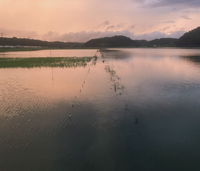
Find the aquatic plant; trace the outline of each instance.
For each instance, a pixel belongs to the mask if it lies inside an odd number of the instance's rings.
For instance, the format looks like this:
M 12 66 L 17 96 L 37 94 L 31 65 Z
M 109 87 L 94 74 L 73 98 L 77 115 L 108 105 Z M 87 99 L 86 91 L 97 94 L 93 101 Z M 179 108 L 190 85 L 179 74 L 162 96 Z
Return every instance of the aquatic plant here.
M 83 67 L 87 66 L 87 65 L 90 61 L 91 63 L 92 57 L 49 57 L 43 58 L 39 57 L 41 58 L 0 58 L 0 68 L 25 68 L 44 67 L 66 67 L 64 68 L 73 67 Z
M 120 81 L 121 79 L 117 74 L 115 70 L 111 69 L 110 66 L 106 65 L 105 67 L 106 73 L 108 73 L 110 76 L 110 81 L 113 82 L 114 91 L 117 92 L 117 90 L 122 90 L 123 92 L 125 88 L 126 87 L 122 85 Z M 119 94 L 120 95 L 122 95 L 121 91 Z
M 126 103 L 126 111 L 130 110 L 128 109 L 128 105 Z

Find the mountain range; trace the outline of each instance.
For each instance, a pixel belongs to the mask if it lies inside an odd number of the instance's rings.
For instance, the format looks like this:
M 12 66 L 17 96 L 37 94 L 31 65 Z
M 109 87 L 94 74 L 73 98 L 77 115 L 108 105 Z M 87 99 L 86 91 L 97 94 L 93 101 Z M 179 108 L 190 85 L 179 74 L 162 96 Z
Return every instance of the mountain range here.
M 9 38 L 1 37 L 0 40 L 0 46 L 36 46 L 52 48 L 98 48 L 105 47 L 103 48 L 110 47 L 200 47 L 200 27 L 197 27 L 197 28 L 190 31 L 186 33 L 178 39 L 172 38 L 165 38 L 155 39 L 150 41 L 144 40 L 133 40 L 127 37 L 120 35 L 117 36 L 100 38 L 96 39 L 92 39 L 84 43 L 72 42 L 62 42 L 56 41 L 52 42 L 44 41 L 33 39 L 25 39 L 13 37 L 14 38 Z

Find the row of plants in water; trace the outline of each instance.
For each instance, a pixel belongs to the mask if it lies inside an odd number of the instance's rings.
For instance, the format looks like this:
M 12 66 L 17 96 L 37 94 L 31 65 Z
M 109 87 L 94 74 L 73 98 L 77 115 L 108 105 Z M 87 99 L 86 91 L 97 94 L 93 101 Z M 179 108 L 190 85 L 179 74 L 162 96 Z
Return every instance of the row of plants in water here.
M 67 67 L 65 68 L 72 67 L 84 67 L 94 58 L 95 61 L 97 57 L 95 56 L 93 57 L 49 57 L 41 58 L 43 57 L 37 58 L 0 58 L 0 68 L 26 68 L 43 67 Z

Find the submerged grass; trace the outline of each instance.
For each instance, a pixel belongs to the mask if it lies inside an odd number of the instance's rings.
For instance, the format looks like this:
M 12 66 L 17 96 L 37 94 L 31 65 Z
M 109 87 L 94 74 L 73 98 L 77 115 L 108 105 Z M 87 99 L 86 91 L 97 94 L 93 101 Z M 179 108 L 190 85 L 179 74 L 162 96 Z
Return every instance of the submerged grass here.
M 83 67 L 87 66 L 87 62 L 88 63 L 95 57 L 47 57 L 43 58 L 39 57 L 41 58 L 0 58 L 0 68 L 25 68 L 44 67 Z

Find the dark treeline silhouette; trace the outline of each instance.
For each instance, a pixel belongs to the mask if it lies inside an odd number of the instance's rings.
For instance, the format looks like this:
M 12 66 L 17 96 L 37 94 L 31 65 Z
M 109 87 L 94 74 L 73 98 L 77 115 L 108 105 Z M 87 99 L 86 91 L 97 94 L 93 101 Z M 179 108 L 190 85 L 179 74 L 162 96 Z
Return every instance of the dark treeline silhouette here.
M 197 27 L 197 28 L 190 31 L 186 33 L 181 37 L 179 39 L 177 43 L 177 46 L 184 47 L 200 47 L 200 27 Z
M 90 40 L 84 44 L 84 47 L 135 47 L 139 45 L 133 40 L 127 37 L 123 36 L 115 36 L 113 37 L 107 37 L 103 38 L 95 39 Z
M 144 40 L 133 40 L 127 37 L 123 36 L 119 36 L 107 37 L 95 39 L 90 40 L 85 43 L 69 42 L 62 42 L 56 41 L 52 42 L 44 41 L 33 39 L 25 39 L 13 37 L 14 38 L 7 38 L 1 37 L 0 40 L 0 46 L 35 46 L 51 48 L 86 48 L 117 47 L 200 47 L 200 27 L 197 28 L 187 33 L 186 33 L 181 37 L 179 39 L 171 38 L 165 38 L 155 39 L 150 41 Z
M 151 46 L 150 47 L 152 46 L 156 46 L 169 47 L 167 46 L 172 47 L 176 46 L 176 44 L 178 39 L 172 38 L 159 38 L 161 39 L 157 39 L 150 41 L 148 41 L 147 46 Z
M 133 40 L 127 37 L 123 36 L 106 37 L 104 38 L 94 39 L 90 40 L 83 45 L 86 47 L 200 47 L 200 27 L 197 28 L 187 33 L 186 33 L 181 37 L 179 39 L 171 38 L 165 38 L 155 39 L 150 41 L 144 40 Z
M 41 47 L 56 48 L 65 48 L 82 47 L 83 45 L 83 43 L 69 42 L 61 42 L 57 41 L 51 42 L 39 40 L 33 39 L 20 38 L 12 37 L 14 38 L 9 38 L 1 37 L 0 40 L 0 45 L 3 46 L 37 46 Z
M 136 44 L 137 43 L 139 47 L 173 47 L 177 46 L 177 43 L 178 39 L 172 38 L 161 38 L 159 39 L 155 39 L 150 41 L 144 40 L 136 40 Z
M 177 46 L 176 44 L 178 40 L 179 39 L 171 38 L 166 38 L 156 39 L 151 41 L 143 40 L 133 40 L 127 37 L 123 36 L 116 36 L 112 37 L 108 37 L 96 39 L 93 39 L 89 41 L 84 44 L 85 47 L 173 47 Z

